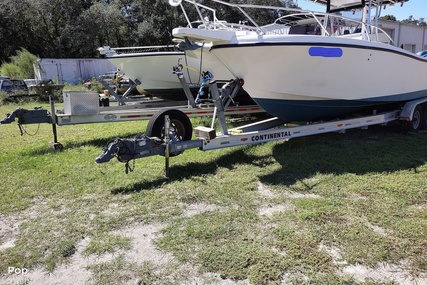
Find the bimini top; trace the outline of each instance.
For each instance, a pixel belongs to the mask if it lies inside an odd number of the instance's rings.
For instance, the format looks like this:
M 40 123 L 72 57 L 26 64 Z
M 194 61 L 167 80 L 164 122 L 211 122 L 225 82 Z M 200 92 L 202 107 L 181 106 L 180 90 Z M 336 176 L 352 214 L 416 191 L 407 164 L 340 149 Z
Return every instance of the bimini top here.
M 362 8 L 370 4 L 370 1 L 372 2 L 370 5 L 374 7 L 380 5 L 390 5 L 398 4 L 402 4 L 410 0 L 307 0 L 308 1 L 313 2 L 327 6 L 326 13 L 334 12 L 345 11 Z

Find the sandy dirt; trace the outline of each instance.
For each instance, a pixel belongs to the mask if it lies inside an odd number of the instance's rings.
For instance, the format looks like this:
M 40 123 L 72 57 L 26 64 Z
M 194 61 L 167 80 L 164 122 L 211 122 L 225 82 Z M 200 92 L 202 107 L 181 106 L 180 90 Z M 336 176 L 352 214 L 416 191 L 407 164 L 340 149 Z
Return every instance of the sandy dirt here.
M 124 256 L 127 261 L 138 263 L 146 261 L 159 265 L 174 261 L 174 257 L 169 253 L 163 252 L 156 248 L 154 241 L 160 237 L 160 232 L 167 225 L 160 223 L 136 225 L 114 232 L 132 240 L 132 249 L 111 254 L 105 254 L 101 256 L 86 256 L 82 253 L 89 243 L 90 239 L 84 239 L 78 244 L 76 252 L 70 259 L 68 263 L 60 265 L 51 273 L 46 272 L 43 268 L 30 269 L 26 275 L 11 273 L 7 273 L 8 268 L 2 268 L 7 274 L 2 273 L 0 280 L 0 285 L 18 284 L 39 285 L 76 285 L 91 284 L 92 273 L 87 266 L 112 260 L 119 255 Z M 399 265 L 381 264 L 374 268 L 367 268 L 361 265 L 349 265 L 341 256 L 338 248 L 331 248 L 320 244 L 319 248 L 331 255 L 334 261 L 342 270 L 338 274 L 353 276 L 359 282 L 370 280 L 376 282 L 382 282 L 391 281 L 400 285 L 427 285 L 427 274 L 416 277 L 412 276 L 404 261 Z M 191 285 L 202 284 L 235 285 L 249 285 L 247 280 L 236 282 L 229 280 L 222 280 L 217 275 L 208 273 L 199 276 L 197 268 L 192 265 L 184 264 L 181 269 L 188 275 L 185 284 Z M 8 215 L 0 215 L 0 251 L 14 246 L 19 228 L 20 220 L 18 216 Z M 182 216 L 189 217 L 205 212 L 221 210 L 217 205 L 201 204 L 189 205 Z M 273 213 L 293 210 L 291 202 L 279 205 L 272 205 L 267 203 L 259 209 L 259 215 L 270 217 Z M 261 195 L 267 198 L 272 198 L 277 194 L 259 181 L 258 190 Z M 290 199 L 304 197 L 319 198 L 319 196 L 310 194 L 290 193 L 285 193 Z M 286 284 L 290 274 L 284 273 L 282 284 Z M 139 284 L 139 280 L 135 279 L 128 284 Z M 379 228 L 373 228 L 380 233 L 384 231 Z M 370 228 L 374 227 L 368 224 Z

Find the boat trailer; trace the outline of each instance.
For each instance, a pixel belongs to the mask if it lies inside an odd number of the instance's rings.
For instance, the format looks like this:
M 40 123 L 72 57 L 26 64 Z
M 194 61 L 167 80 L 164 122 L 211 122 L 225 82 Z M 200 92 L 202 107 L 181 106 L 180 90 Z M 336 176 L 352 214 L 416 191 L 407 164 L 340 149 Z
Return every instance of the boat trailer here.
M 276 117 L 270 118 L 235 128 L 228 129 L 226 121 L 226 115 L 237 114 L 244 114 L 264 112 L 260 106 L 233 106 L 233 98 L 244 83 L 243 79 L 236 78 L 223 85 L 219 89 L 217 81 L 213 80 L 209 81 L 209 89 L 213 99 L 213 107 L 198 108 L 191 107 L 196 105 L 193 97 L 187 102 L 187 106 L 163 106 L 155 108 L 129 109 L 133 107 L 128 104 L 117 109 L 108 109 L 104 111 L 85 109 L 83 114 L 55 114 L 54 104 L 51 99 L 51 113 L 44 109 L 27 110 L 20 108 L 7 116 L 0 124 L 11 123 L 17 119 L 22 134 L 21 124 L 48 123 L 52 124 L 54 136 L 53 146 L 57 149 L 61 149 L 62 145 L 57 141 L 56 125 L 65 125 L 138 120 L 149 119 L 146 132 L 134 138 L 129 139 L 117 138 L 108 142 L 102 153 L 96 158 L 95 163 L 105 163 L 115 157 L 121 162 L 125 163 L 126 173 L 133 170 L 129 163 L 138 159 L 150 156 L 159 155 L 165 157 L 165 175 L 169 177 L 170 158 L 178 155 L 189 149 L 210 150 L 263 143 L 331 132 L 338 132 L 343 133 L 352 128 L 366 128 L 372 125 L 386 124 L 392 121 L 399 120 L 406 121 L 408 130 L 417 131 L 427 124 L 427 97 L 408 102 L 401 108 L 377 114 L 375 110 L 371 115 L 324 122 L 307 123 L 300 125 L 290 126 Z M 193 129 L 192 124 L 189 118 L 197 116 L 212 116 L 212 122 L 210 127 L 199 126 Z M 81 100 L 77 100 L 78 105 L 69 104 L 64 106 L 70 108 L 77 107 L 81 108 Z M 97 106 L 99 102 L 98 93 L 94 102 L 88 102 Z M 216 132 L 214 126 L 217 121 L 221 132 Z M 82 98 L 89 99 L 86 92 Z M 192 139 L 193 131 L 196 139 Z M 180 79 L 180 74 L 178 69 L 177 74 Z M 68 99 L 73 100 L 70 95 Z
M 216 108 L 216 114 L 212 119 L 212 127 L 205 127 L 201 126 L 194 128 L 194 134 L 197 139 L 191 140 L 188 134 L 192 127 L 187 126 L 184 132 L 187 139 L 182 135 L 183 126 L 188 124 L 188 118 L 177 110 L 167 110 L 157 115 L 157 122 L 159 129 L 161 124 L 162 131 L 155 136 L 146 133 L 132 139 L 117 138 L 109 142 L 100 156 L 95 159 L 96 163 L 105 163 L 115 157 L 120 161 L 126 163 L 126 173 L 130 169 L 129 162 L 136 159 L 156 155 L 165 156 L 165 175 L 169 178 L 169 158 L 178 155 L 189 149 L 198 149 L 204 151 L 237 146 L 250 145 L 313 135 L 331 132 L 345 133 L 349 129 L 358 128 L 365 129 L 372 125 L 385 125 L 392 121 L 401 120 L 406 122 L 408 131 L 419 131 L 424 124 L 420 118 L 427 118 L 422 114 L 427 108 L 421 109 L 421 105 L 425 106 L 427 98 L 407 102 L 404 107 L 377 114 L 375 110 L 371 115 L 324 122 L 309 123 L 295 126 L 290 126 L 276 117 L 231 129 L 227 128 L 223 106 L 214 80 L 210 85 Z M 221 131 L 217 134 L 213 126 L 217 118 Z
M 163 128 L 163 120 L 159 127 L 160 114 L 164 115 L 164 112 L 174 108 L 173 115 L 180 117 L 171 119 L 175 122 L 180 121 L 184 117 L 191 117 L 216 116 L 217 109 L 211 99 L 207 100 L 199 97 L 195 100 L 185 79 L 182 70 L 182 65 L 173 67 L 173 73 L 176 74 L 183 87 L 183 90 L 188 100 L 186 101 L 174 101 L 154 100 L 150 98 L 143 101 L 125 101 L 126 96 L 114 95 L 119 106 L 110 106 L 110 104 L 104 104 L 104 99 L 97 92 L 79 91 L 63 91 L 64 103 L 64 110 L 56 110 L 54 102 L 50 96 L 50 112 L 42 108 L 38 108 L 30 110 L 21 108 L 15 110 L 0 121 L 0 124 L 9 124 L 16 120 L 22 136 L 25 131 L 22 125 L 31 124 L 47 123 L 52 125 L 52 129 L 54 141 L 50 143 L 55 149 L 63 149 L 62 143 L 58 142 L 57 130 L 56 126 L 96 123 L 105 123 L 144 120 L 149 120 L 149 124 L 150 130 L 146 130 L 149 136 L 160 136 L 158 128 Z M 239 80 L 231 80 L 228 82 L 220 82 L 222 86 L 220 91 L 216 90 L 220 102 L 221 110 L 227 115 L 246 115 L 257 113 L 264 113 L 265 111 L 257 105 L 240 105 L 234 99 L 241 87 Z M 181 127 L 187 127 L 186 131 L 187 135 L 183 139 L 187 140 L 191 139 L 191 122 L 188 120 L 185 126 L 180 123 Z M 212 79 L 212 74 L 206 72 L 202 75 L 208 79 Z M 208 84 L 209 80 L 205 80 L 204 84 Z M 202 92 L 204 85 L 202 85 L 200 89 Z

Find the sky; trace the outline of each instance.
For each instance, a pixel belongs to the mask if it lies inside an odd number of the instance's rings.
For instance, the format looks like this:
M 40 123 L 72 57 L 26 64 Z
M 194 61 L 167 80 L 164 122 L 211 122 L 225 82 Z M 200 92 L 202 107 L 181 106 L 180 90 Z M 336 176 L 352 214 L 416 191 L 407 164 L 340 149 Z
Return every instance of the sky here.
M 404 3 L 403 7 L 400 7 L 400 4 L 393 7 L 389 6 L 384 10 L 382 10 L 382 16 L 389 15 L 394 15 L 397 20 L 401 20 L 408 19 L 412 15 L 416 19 L 425 18 L 423 19 L 427 20 L 427 0 L 409 0 L 408 2 Z M 326 10 L 325 6 L 313 3 L 309 1 L 303 0 L 294 0 L 294 2 L 298 2 L 298 6 L 305 10 L 309 10 L 325 12 Z

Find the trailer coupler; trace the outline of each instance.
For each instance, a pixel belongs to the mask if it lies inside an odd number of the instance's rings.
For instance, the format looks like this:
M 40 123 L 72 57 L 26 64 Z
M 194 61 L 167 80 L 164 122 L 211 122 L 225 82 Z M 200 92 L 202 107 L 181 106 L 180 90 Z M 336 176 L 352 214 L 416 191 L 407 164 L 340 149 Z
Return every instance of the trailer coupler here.
M 134 159 L 156 155 L 160 155 L 165 153 L 165 147 L 160 139 L 154 137 L 151 138 L 143 134 L 133 139 L 125 139 L 117 138 L 110 141 L 104 149 L 101 155 L 98 156 L 95 161 L 97 164 L 104 163 L 109 161 L 115 156 L 120 162 L 127 163 Z
M 169 175 L 169 157 L 176 156 L 184 152 L 184 150 L 197 148 L 201 149 L 203 140 L 177 141 L 172 132 L 170 136 L 166 141 L 156 137 L 149 137 L 143 134 L 133 139 L 125 139 L 117 138 L 108 142 L 101 155 L 96 158 L 95 162 L 99 164 L 107 162 L 116 157 L 120 162 L 125 163 L 125 169 L 126 173 L 133 170 L 129 165 L 130 161 L 141 158 L 157 155 L 164 156 L 165 158 L 165 171 L 167 178 Z
M 40 107 L 32 110 L 29 110 L 21 108 L 16 109 L 12 113 L 6 114 L 6 117 L 0 121 L 0 124 L 10 124 L 17 119 L 18 121 L 18 125 L 21 135 L 24 135 L 24 129 L 21 125 L 29 124 L 52 123 L 52 119 L 47 110 Z
M 18 124 L 22 125 L 23 124 L 30 124 L 47 123 L 51 123 L 52 121 L 51 117 L 46 109 L 38 108 L 32 109 L 34 110 L 29 110 L 21 108 L 18 108 L 11 113 L 6 115 L 6 116 L 7 117 L 0 121 L 0 124 L 9 124 L 15 121 L 15 119 L 18 119 Z

